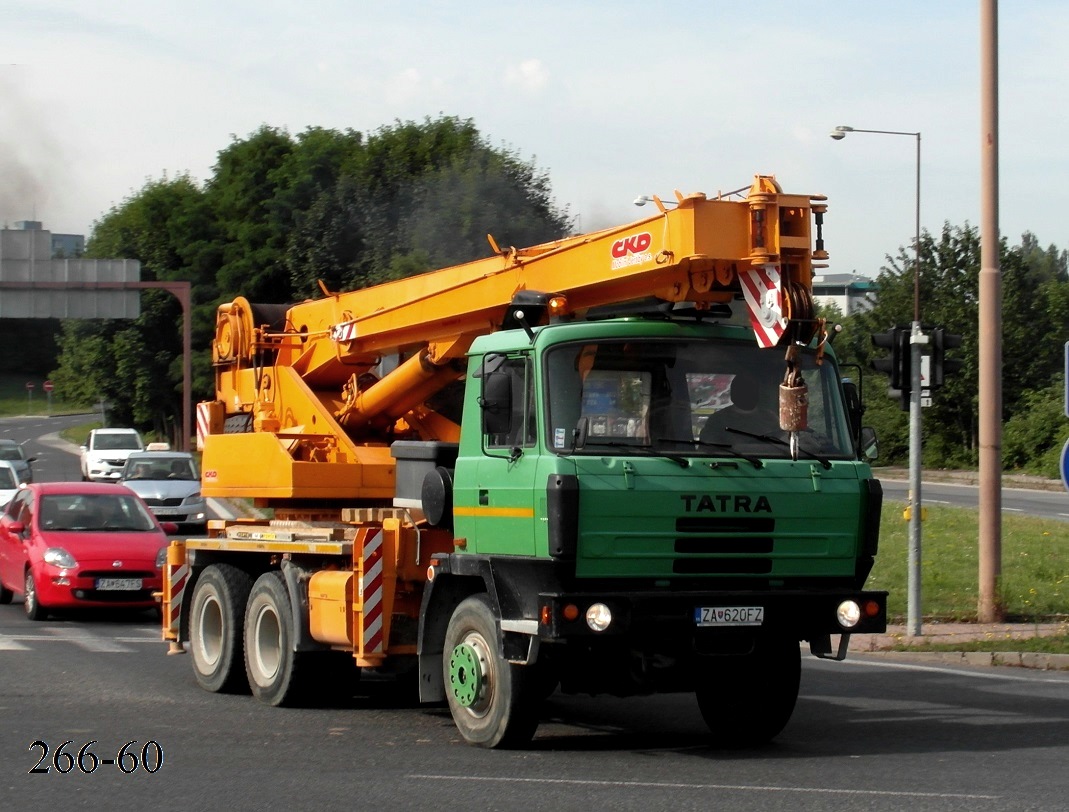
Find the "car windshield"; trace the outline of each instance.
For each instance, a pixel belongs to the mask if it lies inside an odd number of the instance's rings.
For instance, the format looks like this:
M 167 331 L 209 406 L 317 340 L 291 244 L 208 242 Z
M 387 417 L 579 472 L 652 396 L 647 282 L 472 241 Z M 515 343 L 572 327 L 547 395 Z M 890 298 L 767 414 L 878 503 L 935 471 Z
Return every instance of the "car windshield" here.
M 607 445 L 619 453 L 789 458 L 789 436 L 779 428 L 779 391 L 785 368 L 783 353 L 759 348 L 755 343 L 690 340 L 615 340 L 595 343 L 567 344 L 551 349 L 546 360 L 548 409 L 546 443 L 556 452 L 605 454 Z M 831 459 L 854 459 L 854 449 L 842 403 L 836 366 L 827 355 L 818 366 L 813 352 L 801 352 L 799 363 L 808 394 L 808 430 L 798 433 L 801 452 Z
M 150 457 L 141 456 L 128 461 L 123 473 L 123 480 L 182 480 L 189 481 L 198 479 L 189 460 L 180 458 Z
M 94 438 L 94 448 L 97 450 L 135 450 L 141 448 L 136 435 L 129 433 L 119 433 L 117 434 L 97 434 Z
M 43 530 L 64 531 L 155 531 L 155 523 L 137 498 L 121 494 L 53 494 L 41 496 L 39 507 L 39 525 Z
M 18 488 L 18 483 L 13 470 L 6 467 L 0 467 L 0 489 L 7 490 Z
M 24 454 L 22 448 L 19 446 L 0 446 L 0 460 L 16 461 L 24 459 Z

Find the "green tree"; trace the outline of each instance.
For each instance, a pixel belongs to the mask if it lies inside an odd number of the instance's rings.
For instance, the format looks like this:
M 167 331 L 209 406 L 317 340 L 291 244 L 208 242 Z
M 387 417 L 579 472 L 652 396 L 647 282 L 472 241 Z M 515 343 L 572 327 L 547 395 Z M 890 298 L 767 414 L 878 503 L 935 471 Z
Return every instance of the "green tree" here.
M 945 225 L 937 241 L 928 233 L 921 234 L 921 320 L 926 329 L 937 326 L 962 337 L 962 346 L 950 354 L 964 362 L 961 371 L 946 378 L 944 388 L 934 391 L 932 407 L 923 411 L 923 464 L 928 467 L 975 466 L 978 456 L 978 391 L 980 242 L 976 228 Z M 1014 421 L 1019 437 L 1027 434 L 1022 426 L 1032 421 L 1046 419 L 1031 411 L 1061 369 L 1061 349 L 1069 334 L 1069 282 L 1066 278 L 1065 254 L 1052 247 L 1041 251 L 1032 235 L 1025 234 L 1020 247 L 1000 246 L 1002 337 L 1003 420 Z M 889 258 L 876 281 L 877 295 L 873 310 L 846 320 L 845 341 L 838 342 L 841 354 L 866 366 L 877 352 L 871 345 L 871 335 L 896 325 L 909 326 L 913 319 L 914 251 L 902 248 L 897 258 Z M 903 462 L 908 456 L 908 415 L 900 410 L 899 403 L 885 396 L 885 377 L 870 371 L 869 377 L 882 383 L 865 387 L 866 421 L 878 428 L 884 461 Z M 1022 458 L 1007 456 L 1006 465 L 1024 465 Z M 1035 455 L 1042 456 L 1045 450 L 1037 445 Z
M 213 389 L 210 348 L 218 305 L 240 295 L 256 303 L 284 303 L 320 295 L 319 279 L 331 290 L 350 289 L 488 255 L 485 234 L 495 231 L 503 245 L 537 243 L 563 236 L 572 225 L 568 215 L 553 204 L 548 176 L 509 149 L 491 147 L 470 120 L 445 116 L 420 122 L 396 122 L 369 135 L 312 127 L 293 138 L 286 130 L 265 126 L 242 139 L 236 138 L 220 152 L 212 176 L 201 186 L 185 175 L 151 181 L 100 219 L 87 246 L 87 256 L 140 259 L 143 280 L 190 281 L 192 296 L 194 397 L 211 398 Z M 142 315 L 134 321 L 71 322 L 62 326 L 56 384 L 87 406 L 102 397 L 117 404 L 115 418 L 166 433 L 181 413 L 181 308 L 166 292 L 148 291 L 141 295 Z

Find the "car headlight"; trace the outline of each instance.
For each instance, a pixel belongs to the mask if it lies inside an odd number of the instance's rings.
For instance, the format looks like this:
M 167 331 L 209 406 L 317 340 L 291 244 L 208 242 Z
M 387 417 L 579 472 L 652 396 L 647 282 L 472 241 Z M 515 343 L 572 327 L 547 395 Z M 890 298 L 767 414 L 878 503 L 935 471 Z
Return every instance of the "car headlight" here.
M 157 555 L 155 565 L 156 569 L 162 569 L 166 562 L 167 558 L 167 549 L 169 549 L 165 546 L 160 548 Z
M 54 566 L 67 569 L 73 568 L 77 566 L 76 559 L 66 549 L 55 547 L 47 548 L 42 559 L 47 563 Z

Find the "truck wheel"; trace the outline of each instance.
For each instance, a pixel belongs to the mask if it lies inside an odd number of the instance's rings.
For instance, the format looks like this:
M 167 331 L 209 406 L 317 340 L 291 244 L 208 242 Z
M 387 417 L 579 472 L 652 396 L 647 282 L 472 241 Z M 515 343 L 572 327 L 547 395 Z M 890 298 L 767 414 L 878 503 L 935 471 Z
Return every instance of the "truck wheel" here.
M 724 747 L 751 747 L 765 744 L 783 730 L 793 713 L 800 686 L 800 651 L 798 641 L 787 638 L 769 638 L 758 640 L 754 653 L 745 657 L 726 657 L 714 659 L 699 672 L 696 696 L 702 717 L 715 736 L 717 744 Z
M 36 584 L 31 570 L 27 570 L 25 574 L 24 591 L 24 609 L 26 617 L 30 620 L 35 621 L 47 620 L 48 612 L 41 604 L 36 589 Z
M 244 678 L 242 643 L 242 627 L 252 579 L 245 572 L 229 564 L 214 564 L 204 569 L 195 583 L 191 603 L 189 628 L 190 646 L 195 677 L 201 687 L 210 692 L 231 693 L 248 690 Z
M 296 704 L 301 697 L 298 681 L 298 666 L 302 663 L 298 653 L 292 650 L 293 640 L 291 601 L 281 571 L 271 571 L 260 576 L 252 587 L 245 618 L 245 666 L 249 684 L 254 696 L 261 701 L 272 706 Z
M 457 728 L 467 742 L 487 748 L 520 746 L 530 741 L 538 725 L 541 700 L 536 681 L 528 679 L 527 667 L 510 664 L 500 654 L 498 624 L 486 595 L 476 595 L 465 600 L 455 609 L 445 634 L 443 671 L 448 705 Z

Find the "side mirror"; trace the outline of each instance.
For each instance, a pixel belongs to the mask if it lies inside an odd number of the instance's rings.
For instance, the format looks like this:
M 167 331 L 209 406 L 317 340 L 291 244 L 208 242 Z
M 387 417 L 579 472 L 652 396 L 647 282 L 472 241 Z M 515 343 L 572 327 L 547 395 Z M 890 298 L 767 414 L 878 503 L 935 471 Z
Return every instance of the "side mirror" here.
M 860 431 L 860 451 L 863 458 L 869 461 L 877 459 L 879 455 L 878 442 L 875 430 L 871 427 L 862 427 Z
M 173 535 L 178 533 L 179 529 L 177 524 L 173 522 L 162 522 L 160 523 L 163 530 L 167 535 Z
M 6 524 L 6 530 L 13 535 L 22 535 L 26 530 L 24 523 L 20 521 L 12 521 Z
M 489 435 L 508 435 L 511 431 L 512 407 L 512 376 L 502 372 L 490 372 L 483 378 L 483 395 L 481 399 L 481 403 L 483 414 L 483 433 Z
M 843 380 L 842 384 L 847 415 L 852 434 L 860 439 L 861 421 L 864 408 L 860 396 L 857 384 L 849 380 Z

